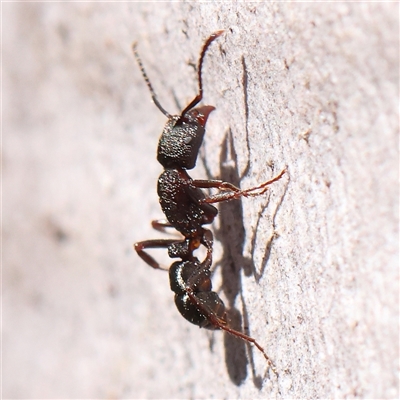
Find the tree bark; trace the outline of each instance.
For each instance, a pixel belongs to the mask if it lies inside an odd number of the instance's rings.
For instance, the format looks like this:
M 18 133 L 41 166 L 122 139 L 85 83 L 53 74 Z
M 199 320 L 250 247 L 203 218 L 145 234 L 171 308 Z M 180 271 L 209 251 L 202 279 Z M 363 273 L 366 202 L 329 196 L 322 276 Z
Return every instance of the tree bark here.
M 233 3 L 3 3 L 3 397 L 11 398 L 398 398 L 399 332 L 398 142 L 399 44 L 399 4 L 389 3 L 309 3 L 305 4 Z M 260 184 L 287 168 L 287 174 L 262 196 L 219 204 L 219 215 L 215 224 L 214 287 L 230 310 L 231 324 L 258 340 L 274 362 L 279 375 L 270 372 L 259 350 L 223 333 L 200 330 L 183 319 L 175 308 L 167 273 L 149 268 L 133 251 L 132 242 L 167 237 L 151 229 L 150 220 L 162 218 L 155 185 L 162 168 L 156 161 L 157 142 L 166 119 L 154 105 L 131 52 L 131 43 L 138 40 L 138 50 L 162 106 L 171 114 L 179 113 L 197 93 L 196 67 L 203 42 L 210 34 L 222 28 L 226 32 L 211 45 L 204 62 L 204 103 L 216 107 L 209 120 L 197 167 L 189 174 L 198 179 L 224 179 L 245 189 Z M 153 254 L 166 266 L 172 263 L 163 250 Z

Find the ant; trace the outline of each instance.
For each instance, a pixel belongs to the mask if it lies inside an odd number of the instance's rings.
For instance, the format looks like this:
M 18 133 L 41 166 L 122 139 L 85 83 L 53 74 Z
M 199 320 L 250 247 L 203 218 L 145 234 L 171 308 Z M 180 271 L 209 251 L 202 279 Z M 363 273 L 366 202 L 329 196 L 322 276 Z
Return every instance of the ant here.
M 161 265 L 144 250 L 154 248 L 166 248 L 170 258 L 180 258 L 169 267 L 170 288 L 175 294 L 175 303 L 182 316 L 192 323 L 206 329 L 221 329 L 256 346 L 260 350 L 272 369 L 276 372 L 273 364 L 260 344 L 250 336 L 229 327 L 224 304 L 216 292 L 212 291 L 211 274 L 213 243 L 213 233 L 203 225 L 211 224 L 219 212 L 212 204 L 235 199 L 261 195 L 267 191 L 269 185 L 279 180 L 287 170 L 284 170 L 274 178 L 250 189 L 242 190 L 230 183 L 219 180 L 193 180 L 186 171 L 195 167 L 199 151 L 205 132 L 205 127 L 209 114 L 216 108 L 205 105 L 197 107 L 203 97 L 202 68 L 205 55 L 211 43 L 225 31 L 221 30 L 211 35 L 204 43 L 198 63 L 198 93 L 179 115 L 171 115 L 160 104 L 139 56 L 136 42 L 132 46 L 133 52 L 154 103 L 157 107 L 168 119 L 158 143 L 157 159 L 164 169 L 158 180 L 157 190 L 161 207 L 167 219 L 152 221 L 152 227 L 162 232 L 169 228 L 174 228 L 182 235 L 184 239 L 160 239 L 143 241 L 133 244 L 137 254 L 150 266 L 156 269 L 162 269 Z M 201 244 L 207 249 L 204 261 L 200 262 L 193 253 Z M 222 193 L 206 196 L 202 189 L 218 188 Z

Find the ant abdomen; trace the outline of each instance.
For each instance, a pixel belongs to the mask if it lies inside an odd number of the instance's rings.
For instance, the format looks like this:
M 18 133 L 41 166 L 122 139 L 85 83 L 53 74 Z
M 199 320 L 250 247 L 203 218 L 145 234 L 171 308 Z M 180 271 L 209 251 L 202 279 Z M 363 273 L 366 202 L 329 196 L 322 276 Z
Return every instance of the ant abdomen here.
M 204 264 L 199 262 L 198 258 L 195 258 L 190 261 L 178 261 L 172 264 L 169 270 L 170 286 L 172 291 L 178 295 L 185 294 L 190 286 L 192 292 L 196 294 L 199 292 L 208 292 L 212 290 L 211 276 L 211 272 L 209 268 L 204 268 Z
M 184 318 L 195 325 L 205 329 L 214 330 L 220 329 L 220 327 L 215 324 L 215 321 L 210 321 L 210 315 L 214 315 L 218 320 L 222 320 L 225 322 L 226 313 L 224 304 L 216 292 L 211 291 L 209 292 L 200 292 L 195 295 L 197 301 L 206 307 L 207 316 L 197 305 L 194 305 L 191 297 L 186 293 L 182 295 L 175 295 L 175 303 L 179 311 Z
M 192 261 L 176 262 L 170 267 L 169 273 L 171 290 L 175 293 L 175 303 L 179 311 L 183 317 L 192 323 L 203 328 L 214 330 L 219 328 L 215 323 L 216 319 L 225 322 L 225 305 L 216 292 L 212 292 L 211 273 L 209 268 L 205 268 L 204 263 L 200 263 L 196 258 Z

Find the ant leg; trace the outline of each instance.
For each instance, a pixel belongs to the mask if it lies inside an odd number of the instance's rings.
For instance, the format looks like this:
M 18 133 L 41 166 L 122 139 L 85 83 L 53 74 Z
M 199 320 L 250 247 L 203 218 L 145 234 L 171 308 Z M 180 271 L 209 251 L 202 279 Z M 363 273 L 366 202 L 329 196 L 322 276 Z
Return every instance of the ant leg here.
M 167 220 L 163 219 L 158 219 L 160 220 L 154 220 L 151 222 L 152 228 L 158 231 L 165 233 L 167 232 L 167 228 L 174 228 L 172 224 L 170 224 Z
M 212 260 L 213 246 L 212 248 L 213 239 L 211 231 L 207 230 L 205 231 L 201 243 L 207 248 L 207 252 L 206 257 L 196 270 L 191 274 L 187 281 L 188 288 L 192 288 L 197 281 L 204 275 L 204 271 L 210 271 L 212 264 Z M 204 243 L 204 237 L 209 234 L 211 238 L 211 241 L 208 241 L 209 237 Z M 192 289 L 187 289 L 190 290 Z
M 201 203 L 206 203 L 210 204 L 235 199 L 242 197 L 251 197 L 258 196 L 264 194 L 268 190 L 268 186 L 273 183 L 279 180 L 285 174 L 286 170 L 285 168 L 279 175 L 274 178 L 255 187 L 243 190 L 239 188 L 228 182 L 224 182 L 219 180 L 196 180 L 192 181 L 192 185 L 198 188 L 216 188 L 227 192 L 214 195 L 207 197 L 198 201 Z
M 159 263 L 151 256 L 143 250 L 150 248 L 167 248 L 171 245 L 176 243 L 180 241 L 172 239 L 156 239 L 154 240 L 149 240 L 138 242 L 134 244 L 134 248 L 139 256 L 150 266 L 155 269 L 163 269 Z
M 202 69 L 204 57 L 209 46 L 214 40 L 224 33 L 224 30 L 220 30 L 211 35 L 207 40 L 203 46 L 203 48 L 200 56 L 198 68 L 198 74 L 199 92 L 195 97 L 183 111 L 182 110 L 181 116 L 182 116 L 197 105 L 202 99 L 203 97 L 202 74 Z
M 207 251 L 207 257 L 211 257 L 212 256 L 213 246 L 213 235 L 211 231 L 203 228 L 203 231 L 202 236 L 200 240 L 200 243 L 204 245 L 206 247 Z
M 186 287 L 186 292 L 192 302 L 207 318 L 212 325 L 217 329 L 221 329 L 227 332 L 232 335 L 237 337 L 252 344 L 262 353 L 268 364 L 275 374 L 278 375 L 275 367 L 272 361 L 266 353 L 263 347 L 253 338 L 243 333 L 233 329 L 228 326 L 226 321 L 215 314 L 205 303 L 200 301 L 190 287 Z
M 262 353 L 265 359 L 266 359 L 269 366 L 276 375 L 278 375 L 275 366 L 272 361 L 266 353 L 263 347 L 253 338 L 243 333 L 230 328 L 225 324 L 222 323 L 218 317 L 215 317 L 216 321 L 214 322 L 212 317 L 211 321 L 215 326 L 229 333 L 234 336 L 235 336 L 252 344 Z

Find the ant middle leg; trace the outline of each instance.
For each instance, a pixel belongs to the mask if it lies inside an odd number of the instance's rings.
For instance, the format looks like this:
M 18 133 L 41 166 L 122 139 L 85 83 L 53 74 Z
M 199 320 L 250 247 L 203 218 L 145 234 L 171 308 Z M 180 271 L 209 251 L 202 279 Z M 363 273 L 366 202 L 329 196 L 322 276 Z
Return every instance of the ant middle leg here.
M 226 201 L 234 199 L 238 199 L 241 197 L 253 197 L 258 196 L 264 194 L 268 190 L 268 186 L 273 183 L 279 180 L 286 172 L 285 168 L 281 173 L 272 179 L 259 185 L 258 186 L 243 190 L 239 188 L 228 182 L 217 180 L 193 180 L 192 185 L 198 188 L 214 188 L 227 192 L 209 196 L 198 201 L 201 203 L 206 203 L 210 204 L 215 203 Z

